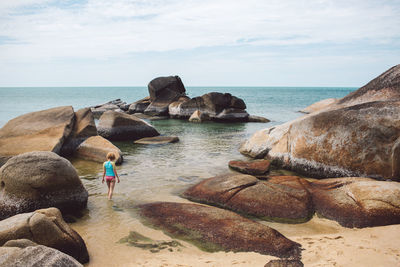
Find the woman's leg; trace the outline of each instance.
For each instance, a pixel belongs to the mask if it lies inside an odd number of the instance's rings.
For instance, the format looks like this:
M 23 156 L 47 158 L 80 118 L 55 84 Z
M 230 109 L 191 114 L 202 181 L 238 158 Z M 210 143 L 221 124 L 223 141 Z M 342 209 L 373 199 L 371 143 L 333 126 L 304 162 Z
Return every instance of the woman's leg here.
M 111 200 L 112 198 L 114 188 L 115 184 L 115 179 L 111 181 L 110 180 L 110 185 L 108 198 Z

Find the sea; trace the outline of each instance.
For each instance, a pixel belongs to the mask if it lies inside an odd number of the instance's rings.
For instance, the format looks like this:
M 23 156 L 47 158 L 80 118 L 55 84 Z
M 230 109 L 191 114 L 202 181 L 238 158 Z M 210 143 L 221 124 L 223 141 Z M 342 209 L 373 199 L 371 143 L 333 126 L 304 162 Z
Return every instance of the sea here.
M 70 158 L 89 194 L 88 207 L 72 225 L 81 234 L 92 249 L 90 266 L 103 266 L 107 265 L 102 255 L 107 252 L 102 246 L 118 249 L 118 240 L 129 233 L 134 228 L 146 229 L 151 234 L 147 228 L 139 223 L 134 205 L 156 201 L 185 201 L 179 196 L 185 189 L 207 178 L 231 172 L 227 165 L 230 160 L 249 160 L 238 152 L 240 144 L 257 131 L 287 122 L 303 115 L 299 111 L 313 103 L 328 98 L 340 98 L 357 89 L 352 87 L 211 87 L 185 87 L 189 97 L 200 96 L 209 92 L 229 93 L 244 100 L 249 114 L 268 118 L 272 122 L 266 123 L 217 123 L 213 122 L 195 123 L 173 119 L 148 121 L 163 135 L 180 137 L 178 143 L 163 145 L 139 145 L 132 142 L 114 142 L 122 150 L 124 162 L 118 169 L 121 181 L 115 188 L 115 193 L 112 201 L 107 201 L 107 186 L 101 183 L 102 171 L 102 164 Z M 148 96 L 147 87 L 43 87 L 7 88 L 3 87 L 0 91 L 0 127 L 4 126 L 9 120 L 25 113 L 61 106 L 72 106 L 75 110 L 100 104 L 116 99 L 131 103 Z

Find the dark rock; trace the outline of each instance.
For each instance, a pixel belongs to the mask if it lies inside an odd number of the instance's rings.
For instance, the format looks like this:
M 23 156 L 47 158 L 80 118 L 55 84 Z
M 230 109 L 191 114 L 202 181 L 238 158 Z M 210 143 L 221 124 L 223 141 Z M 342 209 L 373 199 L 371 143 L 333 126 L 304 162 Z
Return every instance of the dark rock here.
M 158 136 L 159 134 L 155 128 L 146 122 L 132 115 L 125 114 L 112 111 L 106 111 L 100 118 L 98 126 L 98 134 L 103 137 L 109 140 L 124 141 L 132 140 L 131 141 L 146 137 Z
M 232 210 L 237 212 L 275 221 L 294 222 L 303 222 L 309 220 L 314 213 L 314 211 L 311 194 L 306 190 L 307 182 L 303 179 L 293 176 L 283 176 L 271 178 L 267 181 L 262 181 L 253 176 L 240 174 L 227 174 L 207 179 L 188 189 L 183 193 L 183 197 L 187 198 L 191 200 L 215 205 Z
M 65 156 L 69 156 L 73 155 L 80 144 L 88 138 L 92 136 L 97 136 L 97 129 L 95 124 L 94 117 L 92 113 L 90 108 L 79 109 L 75 114 L 75 120 L 74 127 L 71 133 L 67 139 L 64 143 L 60 152 L 61 155 Z
M 113 152 L 116 156 L 116 161 L 115 161 L 117 165 L 122 164 L 123 160 L 123 155 L 119 148 L 114 145 L 106 139 L 100 136 L 93 136 L 84 141 L 82 144 L 80 144 L 76 151 L 75 156 L 82 159 L 91 161 L 102 162 L 106 161 L 106 157 L 109 152 Z
M 9 121 L 5 126 L 0 129 L 0 166 L 4 164 L 7 160 L 13 156 L 32 151 L 51 151 L 59 154 L 64 142 L 71 132 L 74 125 L 75 112 L 71 106 L 66 106 L 25 114 L 20 116 Z
M 139 144 L 150 144 L 150 145 L 154 144 L 156 145 L 161 144 L 174 143 L 179 141 L 179 138 L 175 136 L 158 136 L 156 137 L 150 137 L 144 138 L 134 141 L 134 143 Z
M 185 95 L 186 90 L 179 76 L 169 76 L 167 77 L 159 77 L 154 79 L 149 83 L 148 87 L 151 103 L 146 109 L 143 113 L 150 115 L 168 115 L 168 106 L 173 102 L 177 100 L 181 97 Z
M 304 264 L 299 260 L 272 260 L 268 262 L 264 267 L 304 267 Z
M 400 224 L 400 183 L 383 181 L 377 181 L 366 178 L 338 178 L 334 179 L 326 179 L 319 181 L 312 182 L 309 188 L 312 194 L 316 212 L 329 219 L 337 221 L 343 226 L 348 227 L 369 227 L 396 224 Z
M 215 120 L 226 122 L 247 122 L 248 120 L 249 114 L 244 110 L 236 109 L 232 108 L 229 108 L 225 109 L 221 112 L 215 117 Z
M 82 263 L 87 263 L 89 259 L 88 251 L 84 242 L 77 232 L 76 232 L 65 223 L 59 210 L 55 208 L 48 208 L 50 209 L 39 210 L 29 213 L 18 214 L 18 215 L 0 221 L 0 245 L 8 244 L 6 245 L 9 246 L 14 245 L 18 247 L 28 247 L 31 245 L 26 241 L 21 242 L 17 241 L 10 242 L 10 240 L 27 239 L 38 244 L 56 249 L 71 256 Z
M 235 170 L 245 174 L 255 175 L 255 176 L 259 175 L 263 175 L 268 173 L 270 168 L 270 161 L 266 160 L 259 160 L 255 161 L 248 162 L 244 161 L 230 161 L 229 163 L 229 167 Z
M 150 105 L 151 101 L 150 102 L 150 97 L 145 97 L 147 98 L 144 98 L 135 102 L 130 105 L 129 106 L 128 112 L 129 114 L 140 113 L 144 113 L 144 112 L 149 105 Z
M 266 118 L 260 116 L 250 115 L 249 114 L 248 121 L 249 122 L 265 123 L 271 122 L 270 121 L 270 120 Z
M 145 217 L 149 223 L 156 227 L 160 227 L 168 233 L 172 235 L 192 242 L 204 249 L 211 251 L 216 251 L 221 250 L 239 252 L 239 251 L 246 252 L 251 251 L 263 254 L 287 258 L 300 258 L 300 249 L 301 245 L 288 239 L 272 228 L 245 218 L 232 212 L 217 208 L 194 204 L 178 203 L 151 203 L 139 206 L 141 215 Z
M 0 220 L 22 212 L 27 212 L 42 208 L 52 207 L 56 207 L 60 209 L 64 212 L 75 212 L 86 207 L 88 198 L 88 193 L 83 186 L 75 169 L 69 161 L 52 152 L 39 151 L 25 153 L 14 157 L 7 161 L 0 169 Z

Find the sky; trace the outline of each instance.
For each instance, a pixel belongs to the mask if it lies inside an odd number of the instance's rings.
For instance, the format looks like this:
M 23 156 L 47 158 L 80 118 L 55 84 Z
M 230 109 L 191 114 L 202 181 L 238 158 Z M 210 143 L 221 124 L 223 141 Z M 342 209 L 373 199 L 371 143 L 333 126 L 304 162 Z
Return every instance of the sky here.
M 171 0 L 0 0 L 0 87 L 17 86 L 146 86 L 151 79 L 161 76 L 179 75 L 186 86 L 329 86 L 360 87 L 389 68 L 400 63 L 400 0 Z

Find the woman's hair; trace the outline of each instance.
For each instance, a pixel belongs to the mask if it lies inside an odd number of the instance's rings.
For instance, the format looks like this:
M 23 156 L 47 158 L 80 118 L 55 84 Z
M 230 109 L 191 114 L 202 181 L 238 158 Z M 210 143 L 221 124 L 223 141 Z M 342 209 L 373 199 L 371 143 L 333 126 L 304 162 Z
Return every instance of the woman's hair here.
M 112 161 L 116 159 L 116 157 L 114 153 L 113 152 L 109 152 L 106 157 L 108 161 L 109 160 Z

